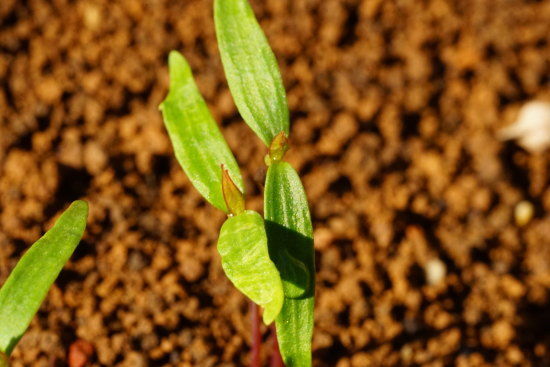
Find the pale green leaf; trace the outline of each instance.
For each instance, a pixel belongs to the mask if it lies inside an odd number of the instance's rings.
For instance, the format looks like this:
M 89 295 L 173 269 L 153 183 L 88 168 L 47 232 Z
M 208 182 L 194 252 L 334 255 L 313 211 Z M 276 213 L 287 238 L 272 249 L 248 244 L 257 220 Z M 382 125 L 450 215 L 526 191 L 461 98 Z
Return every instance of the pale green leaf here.
M 28 250 L 18 263 L 0 290 L 0 351 L 9 355 L 25 331 L 47 294 L 48 290 L 79 243 L 85 229 L 88 212 L 88 204 L 83 201 L 75 201 L 59 218 L 51 229 Z
M 270 254 L 278 269 L 282 278 L 285 295 L 285 299 L 282 310 L 276 320 L 277 336 L 282 357 L 287 367 L 311 367 L 311 343 L 313 330 L 315 269 L 312 225 L 306 195 L 298 175 L 294 169 L 286 162 L 274 162 L 269 166 L 266 181 L 264 198 L 266 227 L 268 237 Z
M 167 97 L 160 107 L 162 111 L 165 125 L 169 134 L 174 150 L 176 158 L 194 186 L 206 200 L 219 209 L 228 212 L 222 193 L 222 172 L 220 168 L 222 164 L 242 193 L 244 190 L 243 181 L 236 161 L 196 85 L 189 65 L 183 56 L 176 51 L 172 51 L 169 56 L 170 82 L 170 90 Z
M 268 147 L 274 137 L 281 132 L 289 133 L 289 115 L 284 86 L 282 80 L 275 57 L 262 30 L 259 25 L 247 0 L 215 0 L 215 8 L 214 12 L 217 37 L 223 65 L 230 89 L 236 105 L 244 120 Z
M 239 290 L 254 302 L 264 308 L 263 319 L 265 324 L 270 324 L 280 312 L 284 300 L 282 284 L 279 273 L 269 256 L 266 232 L 263 218 L 257 213 L 253 211 L 247 211 L 241 214 L 228 218 L 221 228 L 218 244 L 218 250 L 221 256 L 222 266 L 227 276 L 235 286 Z

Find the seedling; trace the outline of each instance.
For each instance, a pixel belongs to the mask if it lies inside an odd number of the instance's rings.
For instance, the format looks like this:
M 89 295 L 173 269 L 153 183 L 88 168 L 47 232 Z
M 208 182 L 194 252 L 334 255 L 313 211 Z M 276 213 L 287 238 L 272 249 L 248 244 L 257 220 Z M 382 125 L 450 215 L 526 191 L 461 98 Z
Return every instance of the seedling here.
M 88 204 L 83 201 L 75 201 L 59 218 L 51 229 L 33 245 L 20 260 L 0 290 L 0 367 L 8 367 L 8 358 L 15 346 L 23 335 L 35 314 L 38 310 L 48 291 L 80 241 L 85 228 L 88 211 Z
M 276 60 L 247 0 L 215 0 L 214 7 L 215 25 L 222 61 L 232 96 L 243 119 L 269 149 L 264 161 L 268 166 L 264 197 L 264 219 L 259 213 L 245 209 L 243 180 L 237 163 L 195 84 L 190 67 L 182 55 L 174 51 L 169 54 L 170 91 L 160 108 L 178 161 L 197 190 L 213 205 L 228 214 L 228 218 L 221 228 L 218 245 L 224 271 L 233 284 L 252 301 L 263 308 L 263 321 L 267 324 L 275 321 L 280 352 L 287 367 L 311 367 L 315 272 L 312 227 L 306 195 L 299 177 L 291 165 L 283 161 L 288 146 L 289 114 L 284 87 Z M 252 361 L 253 366 L 259 366 L 259 362 Z

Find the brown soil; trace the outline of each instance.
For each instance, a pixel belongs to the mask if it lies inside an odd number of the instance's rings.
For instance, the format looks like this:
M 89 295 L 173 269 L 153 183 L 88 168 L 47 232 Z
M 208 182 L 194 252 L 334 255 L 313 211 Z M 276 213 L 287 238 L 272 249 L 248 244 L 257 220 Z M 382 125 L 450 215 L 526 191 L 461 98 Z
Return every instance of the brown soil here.
M 494 137 L 498 129 L 512 122 L 524 101 L 550 98 L 550 1 L 515 0 L 395 1 L 371 0 L 253 0 L 253 4 L 281 64 L 292 113 L 292 147 L 287 159 L 301 172 L 312 205 L 318 273 L 314 358 L 316 366 L 550 366 L 550 222 L 549 153 L 532 155 L 511 143 L 503 144 Z M 64 366 L 69 346 L 79 338 L 93 344 L 92 366 L 244 366 L 248 360 L 250 329 L 247 302 L 224 277 L 214 243 L 224 215 L 204 203 L 176 163 L 157 108 L 167 89 L 166 55 L 172 48 L 183 51 L 193 66 L 199 84 L 246 174 L 249 207 L 261 210 L 264 146 L 240 120 L 227 89 L 215 41 L 210 0 L 0 0 L 0 280 L 4 279 L 22 253 L 72 199 L 84 198 L 92 204 L 87 234 L 14 353 L 13 366 Z M 533 220 L 521 228 L 514 223 L 513 209 L 520 200 L 528 200 L 536 206 Z M 429 284 L 424 268 L 443 262 L 447 275 L 441 283 Z

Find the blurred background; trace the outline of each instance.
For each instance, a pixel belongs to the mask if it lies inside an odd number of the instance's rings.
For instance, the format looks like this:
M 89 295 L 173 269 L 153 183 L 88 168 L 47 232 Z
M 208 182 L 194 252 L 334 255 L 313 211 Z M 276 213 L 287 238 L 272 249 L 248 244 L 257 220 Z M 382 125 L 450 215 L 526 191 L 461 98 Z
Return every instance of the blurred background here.
M 548 143 L 550 132 L 550 1 L 516 0 L 250 0 L 278 59 L 287 90 L 292 119 L 291 148 L 286 157 L 301 174 L 311 203 L 318 271 L 314 344 L 314 366 L 550 366 L 550 203 Z M 240 119 L 227 88 L 215 39 L 211 0 L 0 0 L 0 282 L 4 280 L 23 252 L 73 199 L 84 198 L 92 205 L 87 233 L 14 354 L 14 366 L 66 366 L 69 347 L 78 340 L 94 346 L 87 366 L 242 366 L 248 363 L 250 325 L 247 302 L 223 275 L 215 245 L 224 215 L 203 201 L 176 162 L 158 110 L 168 86 L 166 56 L 172 48 L 181 51 L 191 63 L 197 82 L 245 174 L 248 208 L 262 210 L 265 148 Z

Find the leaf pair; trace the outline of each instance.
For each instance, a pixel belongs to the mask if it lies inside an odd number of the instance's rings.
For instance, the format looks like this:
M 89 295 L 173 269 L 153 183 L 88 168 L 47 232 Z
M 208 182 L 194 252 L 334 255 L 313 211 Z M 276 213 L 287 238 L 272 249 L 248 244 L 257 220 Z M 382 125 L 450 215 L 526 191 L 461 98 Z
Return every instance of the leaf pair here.
M 263 220 L 259 214 L 252 212 L 244 212 L 243 185 L 242 177 L 236 161 L 221 133 L 195 83 L 189 65 L 181 54 L 174 51 L 169 55 L 170 83 L 170 92 L 161 106 L 166 127 L 169 133 L 178 161 L 197 190 L 213 205 L 231 215 L 222 228 L 218 245 L 225 273 L 235 286 L 256 303 L 265 307 L 264 321 L 270 324 L 281 310 L 283 299 L 282 285 L 276 267 L 269 258 L 267 239 Z
M 0 290 L 0 366 L 7 362 L 2 354 L 9 356 L 17 343 L 24 333 L 41 304 L 51 286 L 75 249 L 81 238 L 85 229 L 88 212 L 88 204 L 83 201 L 75 201 L 59 218 L 51 229 L 28 250 L 18 263 Z
M 244 120 L 266 145 L 270 146 L 274 138 L 282 132 L 289 134 L 289 115 L 285 92 L 281 76 L 278 69 L 276 59 L 259 25 L 247 0 L 216 0 L 214 6 L 215 22 L 221 56 L 229 86 L 236 105 Z M 176 51 L 172 51 L 169 56 L 170 84 L 169 94 L 160 107 L 178 161 L 195 187 L 211 204 L 227 213 L 228 209 L 224 201 L 221 187 L 222 177 L 219 167 L 223 165 L 239 189 L 244 192 L 243 181 L 236 161 L 221 133 L 196 85 L 189 65 L 183 56 Z

